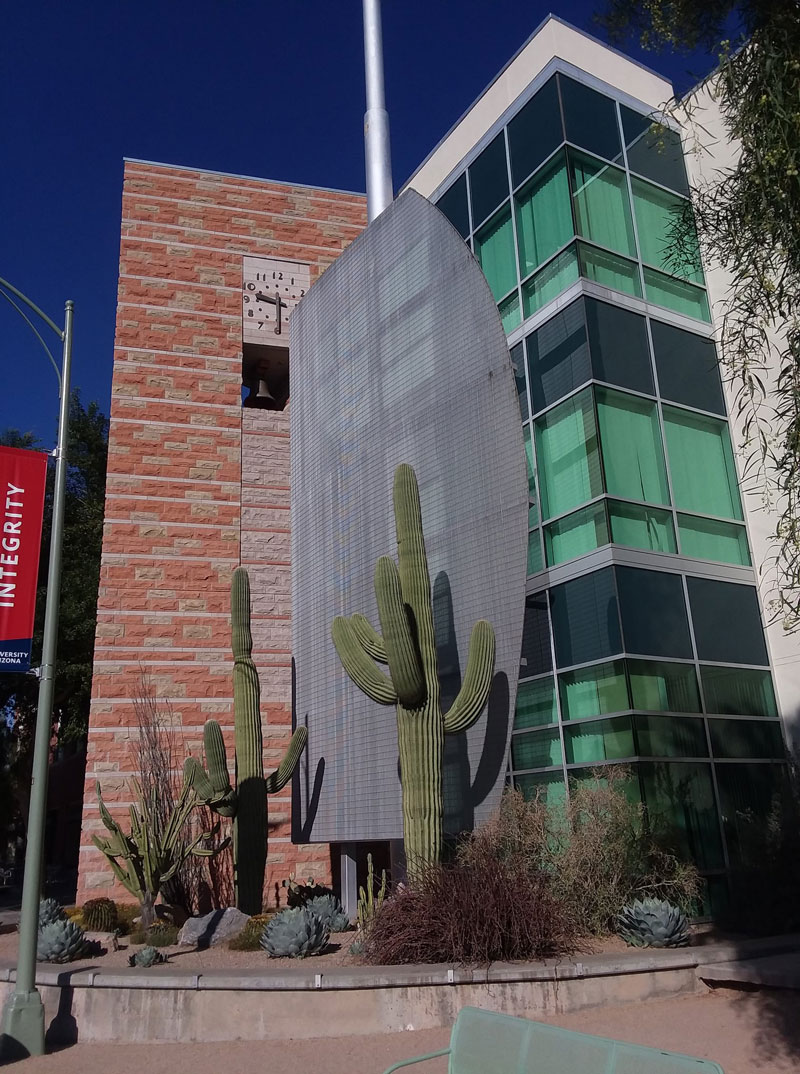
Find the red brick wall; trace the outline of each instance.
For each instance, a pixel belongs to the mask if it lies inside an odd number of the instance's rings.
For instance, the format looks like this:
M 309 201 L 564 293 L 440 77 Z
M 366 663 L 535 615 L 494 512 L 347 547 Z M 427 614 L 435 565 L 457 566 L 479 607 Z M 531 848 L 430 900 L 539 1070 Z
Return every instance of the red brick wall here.
M 170 705 L 186 751 L 201 755 L 202 724 L 211 716 L 222 723 L 232 762 L 232 700 L 229 612 L 230 573 L 239 562 L 249 568 L 253 595 L 254 658 L 261 674 L 265 766 L 274 767 L 289 738 L 291 722 L 291 646 L 288 410 L 279 413 L 241 408 L 241 319 L 242 255 L 247 254 L 309 262 L 313 282 L 366 223 L 363 196 L 129 161 L 125 171 L 105 522 L 86 777 L 78 899 L 119 891 L 90 835 L 101 828 L 94 788 L 98 779 L 113 813 L 126 820 L 133 764 L 130 741 L 137 736 L 133 704 L 145 675 L 158 698 Z M 295 847 L 290 840 L 290 788 L 270 800 L 271 829 L 267 889 L 290 873 L 326 875 L 330 865 L 327 846 Z

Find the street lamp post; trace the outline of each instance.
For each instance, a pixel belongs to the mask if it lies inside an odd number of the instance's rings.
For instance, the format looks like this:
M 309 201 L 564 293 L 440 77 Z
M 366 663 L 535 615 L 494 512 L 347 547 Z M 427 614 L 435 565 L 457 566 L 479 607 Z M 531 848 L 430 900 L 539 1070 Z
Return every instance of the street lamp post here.
M 43 1054 L 45 1049 L 44 1007 L 35 983 L 37 939 L 50 745 L 61 577 L 61 563 L 66 476 L 73 314 L 73 301 L 66 301 L 63 330 L 24 294 L 0 277 L 0 293 L 28 323 L 47 353 L 59 379 L 60 403 L 46 601 L 35 735 L 17 967 L 15 987 L 4 1007 L 0 1040 L 0 1058 L 17 1058 Z M 60 373 L 53 357 L 39 332 L 27 315 L 6 292 L 10 292 L 31 309 L 62 341 L 62 365 Z

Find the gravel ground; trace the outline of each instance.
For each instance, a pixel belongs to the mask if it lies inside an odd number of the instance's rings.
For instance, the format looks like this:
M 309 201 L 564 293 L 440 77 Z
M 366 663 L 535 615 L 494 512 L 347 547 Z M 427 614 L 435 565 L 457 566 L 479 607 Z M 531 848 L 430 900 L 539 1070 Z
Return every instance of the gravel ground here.
M 722 1065 L 726 1074 L 788 1074 L 800 1070 L 800 1021 L 797 1017 L 798 1001 L 797 992 L 719 990 L 705 995 L 659 1000 L 625 1006 L 602 1008 L 544 1019 L 564 1027 L 713 1059 Z M 384 1035 L 315 1039 L 298 1041 L 138 1045 L 110 1044 L 80 1044 L 47 1056 L 25 1060 L 12 1067 L 24 1074 L 139 1074 L 145 1069 L 150 1074 L 216 1074 L 225 1069 L 241 1074 L 263 1074 L 268 1070 L 311 1070 L 324 1074 L 380 1074 L 394 1061 L 447 1046 L 450 1032 L 443 1029 Z M 439 1059 L 417 1068 L 431 1074 L 446 1074 L 446 1060 Z

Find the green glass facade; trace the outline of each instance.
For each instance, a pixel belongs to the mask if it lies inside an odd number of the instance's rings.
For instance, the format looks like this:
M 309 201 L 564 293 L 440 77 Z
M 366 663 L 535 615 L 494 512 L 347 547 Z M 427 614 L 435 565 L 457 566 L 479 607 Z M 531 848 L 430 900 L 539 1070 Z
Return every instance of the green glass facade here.
M 679 134 L 654 128 L 648 116 L 559 71 L 546 80 L 449 184 L 437 201 L 481 263 L 513 345 L 511 351 L 523 427 L 530 493 L 527 608 L 510 761 L 511 779 L 527 794 L 541 793 L 550 804 L 563 801 L 572 780 L 587 778 L 597 766 L 624 762 L 633 772 L 632 792 L 708 875 L 710 891 L 736 859 L 739 814 L 764 812 L 784 762 L 784 749 L 716 354 L 710 335 L 710 311 L 691 213 Z M 615 550 L 636 550 L 623 562 Z

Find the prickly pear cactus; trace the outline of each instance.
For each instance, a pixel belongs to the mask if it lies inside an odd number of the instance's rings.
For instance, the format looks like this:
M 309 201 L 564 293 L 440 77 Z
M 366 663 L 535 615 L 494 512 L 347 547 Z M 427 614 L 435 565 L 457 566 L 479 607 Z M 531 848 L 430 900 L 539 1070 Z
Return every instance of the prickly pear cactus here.
M 130 967 L 148 968 L 154 965 L 161 964 L 167 962 L 167 957 L 152 946 L 145 946 L 134 954 L 129 957 L 128 962 Z
M 80 958 L 87 950 L 87 943 L 83 929 L 74 922 L 60 919 L 55 919 L 39 930 L 37 942 L 37 960 L 55 963 L 65 963 Z
M 488 699 L 494 670 L 495 636 L 491 624 L 479 619 L 473 627 L 462 688 L 446 713 L 442 711 L 430 578 L 424 540 L 418 483 L 413 469 L 404 463 L 395 470 L 393 492 L 399 562 L 385 555 L 377 561 L 374 581 L 382 637 L 362 614 L 335 617 L 330 631 L 339 659 L 354 684 L 378 704 L 396 704 L 405 850 L 409 878 L 414 879 L 428 864 L 440 861 L 443 817 L 442 767 L 445 735 L 466 731 L 478 719 Z M 379 669 L 376 662 L 388 665 L 389 675 Z
M 82 922 L 88 931 L 111 932 L 117 927 L 117 909 L 116 904 L 113 900 L 106 898 L 98 898 L 86 902 L 81 909 Z
M 616 927 L 619 934 L 629 945 L 640 947 L 674 947 L 687 946 L 689 942 L 689 930 L 687 918 L 680 909 L 666 900 L 649 899 L 637 900 L 623 908 L 617 918 Z
M 320 953 L 327 945 L 331 931 L 318 916 L 304 907 L 286 909 L 272 918 L 265 928 L 260 941 L 261 947 L 267 951 L 270 957 L 286 957 L 301 958 Z
M 342 932 L 348 930 L 350 926 L 350 922 L 339 899 L 333 894 L 323 894 L 311 898 L 306 904 L 307 909 L 318 916 L 328 928 L 330 932 Z
M 205 769 L 193 758 L 187 758 L 184 767 L 185 776 L 202 802 L 221 816 L 234 818 L 234 866 L 237 908 L 249 915 L 260 914 L 262 910 L 264 878 L 267 858 L 268 795 L 282 789 L 292 776 L 306 743 L 307 732 L 304 727 L 297 728 L 277 769 L 264 777 L 259 677 L 252 655 L 252 638 L 250 626 L 250 585 L 246 568 L 237 568 L 233 574 L 231 595 L 232 645 L 234 659 L 233 682 L 234 704 L 236 789 L 230 784 L 226 751 L 220 726 L 215 720 L 207 721 L 204 728 Z
M 40 900 L 39 907 L 39 930 L 55 921 L 64 920 L 66 915 L 58 901 L 52 898 Z

